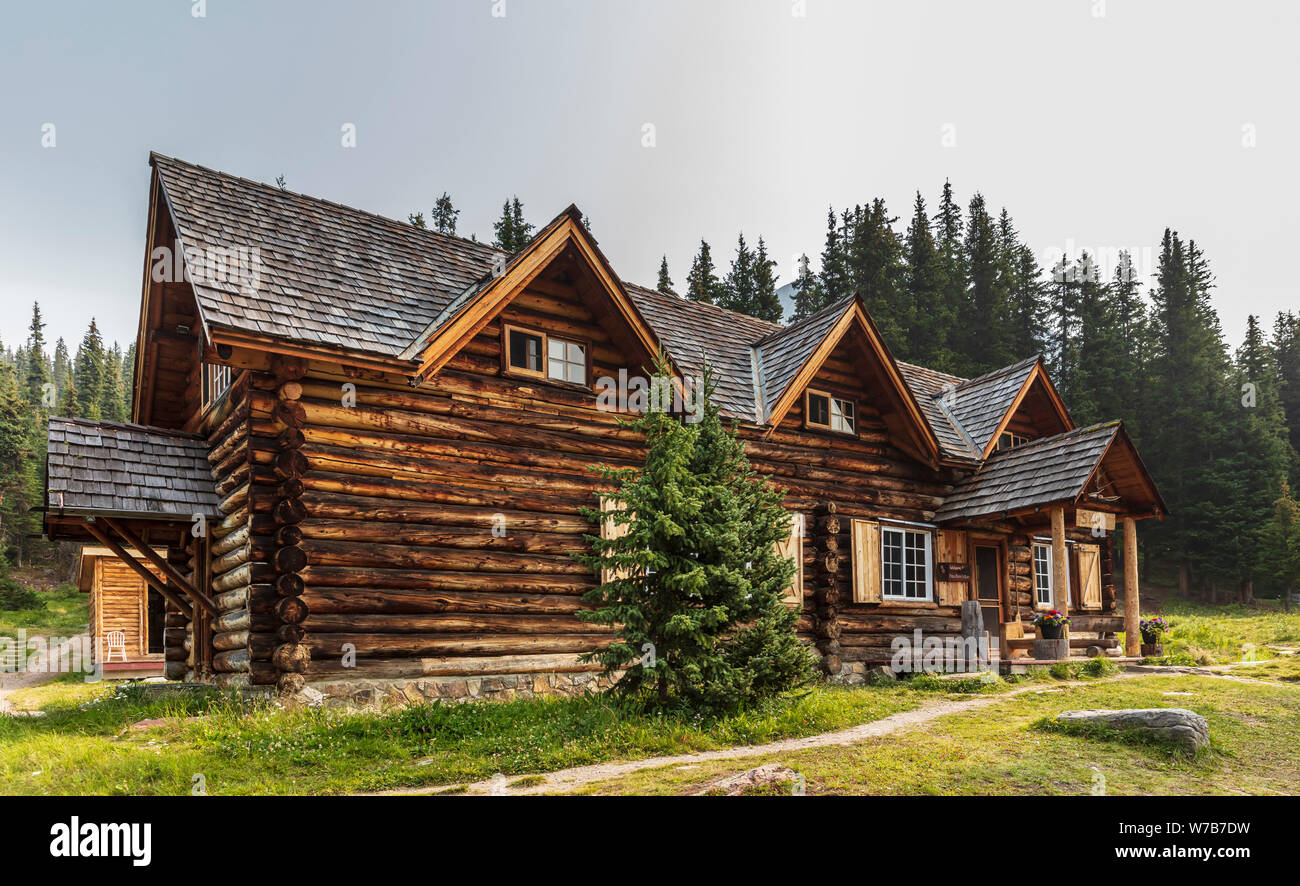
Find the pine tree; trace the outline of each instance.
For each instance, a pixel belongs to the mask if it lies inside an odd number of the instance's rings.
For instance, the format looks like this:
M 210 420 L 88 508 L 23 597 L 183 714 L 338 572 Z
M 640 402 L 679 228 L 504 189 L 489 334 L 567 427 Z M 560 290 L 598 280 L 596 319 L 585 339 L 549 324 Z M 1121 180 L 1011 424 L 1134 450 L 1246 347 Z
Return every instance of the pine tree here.
M 96 322 L 93 318 L 77 352 L 75 360 L 74 377 L 80 418 L 99 419 L 105 381 L 105 355 L 102 339 Z
M 45 346 L 43 331 L 45 325 L 43 321 L 39 303 L 33 303 L 33 311 L 26 351 L 27 355 L 26 378 L 26 400 L 36 408 L 43 408 L 45 397 L 45 386 L 49 380 L 49 373 L 46 365 Z
M 448 192 L 444 192 L 435 203 L 431 215 L 434 230 L 441 234 L 454 236 L 456 234 L 457 222 L 460 211 L 454 207 Z
M 1260 565 L 1265 573 L 1265 577 L 1277 586 L 1281 593 L 1287 612 L 1291 610 L 1291 596 L 1300 590 L 1300 506 L 1292 496 L 1289 484 L 1283 482 L 1279 496 L 1274 501 L 1269 521 L 1265 524 L 1263 532 L 1263 545 L 1267 557 Z
M 658 278 L 656 287 L 657 291 L 664 294 L 676 296 L 677 294 L 673 287 L 673 282 L 670 276 L 665 254 L 661 260 L 661 264 L 658 273 Z
M 998 224 L 999 271 L 1004 277 L 1003 288 L 1007 294 L 1008 303 L 1009 339 L 1010 354 L 1014 362 L 1046 351 L 1043 330 L 1046 313 L 1040 267 L 1032 249 L 1021 242 L 1008 213 L 1003 208 Z
M 790 322 L 796 322 L 810 316 L 822 308 L 823 296 L 819 279 L 811 270 L 808 255 L 802 254 L 799 261 L 799 270 L 794 282 L 793 311 Z
M 952 361 L 946 342 L 955 325 L 955 318 L 947 313 L 949 307 L 942 298 L 940 256 L 932 231 L 924 199 L 918 190 L 915 198 L 913 216 L 906 233 L 903 246 L 905 264 L 904 283 L 913 314 L 907 334 L 906 359 L 928 366 L 948 365 Z
M 913 312 L 904 283 L 903 245 L 892 227 L 897 218 L 889 217 L 884 200 L 876 197 L 868 207 L 855 207 L 848 253 L 848 260 L 852 291 L 861 297 L 886 342 L 901 350 L 907 347 L 907 330 L 912 326 Z
M 778 324 L 782 321 L 783 310 L 777 291 L 775 269 L 776 263 L 768 255 L 763 238 L 760 236 L 752 267 L 753 287 L 752 302 L 748 313 L 756 318 Z
M 423 213 L 421 212 L 417 212 L 408 215 L 408 220 L 410 224 L 419 229 L 427 229 Z
M 1289 427 L 1289 439 L 1293 450 L 1300 453 L 1300 315 L 1293 312 L 1279 312 L 1274 322 L 1271 346 L 1274 363 L 1277 367 L 1279 396 Z M 1293 460 L 1291 472 L 1292 489 L 1300 488 L 1300 457 Z
M 969 282 L 968 293 L 962 309 L 958 314 L 959 326 L 963 334 L 960 355 L 968 374 L 977 375 L 1015 362 L 1015 356 L 1011 351 L 1008 295 L 1004 288 L 1005 278 L 1000 272 L 1000 260 L 996 227 L 986 208 L 983 196 L 977 192 L 969 203 L 964 250 Z
M 812 314 L 852 294 L 850 273 L 848 263 L 848 212 L 838 222 L 833 208 L 828 208 L 826 241 L 821 257 L 820 286 L 821 302 L 812 306 Z
M 645 434 L 646 454 L 642 468 L 600 468 L 599 474 L 618 488 L 606 497 L 616 506 L 608 518 L 628 529 L 622 537 L 609 540 L 588 536 L 593 553 L 575 555 L 593 571 L 612 570 L 615 577 L 586 594 L 595 609 L 582 613 L 584 620 L 617 628 L 616 642 L 584 658 L 601 662 L 607 675 L 623 670 L 614 690 L 658 709 L 681 703 L 701 712 L 729 712 L 761 696 L 792 688 L 810 677 L 812 661 L 792 631 L 797 614 L 781 605 L 782 592 L 791 580 L 795 565 L 777 555 L 776 545 L 788 537 L 792 523 L 779 504 L 783 495 L 767 486 L 750 468 L 739 440 L 724 430 L 712 398 L 714 375 L 706 368 L 703 381 L 707 408 L 699 424 L 684 423 L 655 401 L 633 426 Z M 671 373 L 665 357 L 657 359 L 652 389 L 671 391 Z M 589 509 L 584 513 L 595 522 L 607 514 Z
M 100 417 L 105 420 L 120 422 L 125 420 L 122 369 L 122 356 L 119 346 L 115 343 L 105 355 L 99 406 Z
M 722 282 L 721 294 L 716 303 L 721 307 L 740 313 L 752 316 L 755 309 L 755 258 L 753 252 L 748 248 L 742 231 L 738 238 L 736 256 L 731 260 L 730 270 Z
M 950 182 L 946 180 L 933 221 L 935 242 L 938 253 L 937 290 L 941 316 L 948 319 L 950 333 L 945 340 L 945 349 L 935 357 L 946 357 L 946 362 L 936 361 L 933 368 L 956 373 L 966 371 L 969 361 L 965 356 L 966 342 L 961 334 L 961 323 L 966 314 L 967 269 L 964 242 L 964 231 L 961 210 L 955 199 Z
M 693 261 L 686 283 L 686 297 L 692 300 L 712 304 L 717 303 L 722 285 L 717 278 L 709 244 L 702 239 L 699 251 Z
M 533 226 L 524 220 L 522 206 L 518 197 L 514 196 L 503 204 L 501 218 L 494 224 L 495 246 L 508 254 L 513 254 L 524 248 L 532 237 Z

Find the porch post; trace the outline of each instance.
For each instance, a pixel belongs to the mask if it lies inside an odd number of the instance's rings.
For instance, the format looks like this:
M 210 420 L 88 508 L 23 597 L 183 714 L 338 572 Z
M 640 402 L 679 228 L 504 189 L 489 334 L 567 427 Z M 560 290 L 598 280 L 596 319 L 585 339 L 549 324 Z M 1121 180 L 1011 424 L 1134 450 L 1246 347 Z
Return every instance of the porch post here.
M 1125 651 L 1127 656 L 1137 656 L 1140 652 L 1140 623 L 1136 521 L 1130 517 L 1123 518 L 1124 546 L 1125 608 Z
M 1053 558 L 1053 608 L 1068 615 L 1069 566 L 1065 535 L 1065 516 L 1063 507 L 1054 507 L 1051 511 Z

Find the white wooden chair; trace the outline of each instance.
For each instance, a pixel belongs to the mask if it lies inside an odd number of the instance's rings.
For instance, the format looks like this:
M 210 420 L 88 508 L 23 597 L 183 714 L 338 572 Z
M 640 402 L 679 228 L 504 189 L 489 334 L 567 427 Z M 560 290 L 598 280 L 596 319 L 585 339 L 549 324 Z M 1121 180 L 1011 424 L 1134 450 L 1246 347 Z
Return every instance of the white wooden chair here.
M 125 649 L 125 635 L 123 631 L 110 631 L 105 634 L 105 642 L 107 649 L 105 661 L 111 661 L 115 650 L 120 653 L 120 660 L 124 662 L 127 660 Z

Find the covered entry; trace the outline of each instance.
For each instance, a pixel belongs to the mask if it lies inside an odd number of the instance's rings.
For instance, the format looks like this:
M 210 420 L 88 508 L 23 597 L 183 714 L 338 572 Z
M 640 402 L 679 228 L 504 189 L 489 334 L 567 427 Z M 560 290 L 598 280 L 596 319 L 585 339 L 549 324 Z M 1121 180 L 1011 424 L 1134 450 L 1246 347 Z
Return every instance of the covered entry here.
M 985 612 L 985 625 L 991 634 L 997 623 L 1007 652 L 1032 644 L 1032 618 L 1037 611 L 1055 609 L 1070 614 L 1069 644 L 1072 651 L 1115 644 L 1114 635 L 1124 632 L 1124 654 L 1136 657 L 1140 648 L 1137 521 L 1152 517 L 1161 518 L 1168 510 L 1121 423 L 1113 422 L 1070 431 L 996 452 L 976 472 L 960 482 L 935 516 L 946 528 L 965 528 L 973 534 L 995 530 L 1010 538 L 1006 571 L 994 565 L 995 548 L 972 547 L 976 596 Z M 981 557 L 987 574 L 1007 575 L 1001 621 L 990 624 L 992 580 L 979 581 Z M 1117 567 L 1116 530 L 1123 550 L 1123 617 L 1117 615 L 1113 579 Z
M 194 435 L 143 426 L 77 419 L 50 418 L 44 529 L 51 540 L 85 543 L 80 574 L 82 589 L 92 594 L 91 628 L 107 664 L 110 634 L 115 646 L 112 667 L 122 676 L 138 676 L 136 670 L 156 669 L 172 679 L 199 672 L 211 661 L 210 624 L 217 611 L 204 582 L 208 522 L 217 514 L 217 499 L 208 464 L 206 441 Z

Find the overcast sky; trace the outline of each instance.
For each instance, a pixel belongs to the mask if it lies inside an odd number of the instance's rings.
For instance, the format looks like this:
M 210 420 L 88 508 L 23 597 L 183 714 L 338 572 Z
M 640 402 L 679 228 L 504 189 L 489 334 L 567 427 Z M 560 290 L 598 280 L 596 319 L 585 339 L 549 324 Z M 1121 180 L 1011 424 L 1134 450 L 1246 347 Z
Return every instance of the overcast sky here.
M 1167 0 L 1026 0 L 1019 2 L 712 0 L 434 0 L 366 3 L 139 0 L 112 2 L 7 3 L 0 27 L 0 341 L 11 347 L 24 339 L 33 299 L 45 307 L 50 342 L 63 335 L 74 348 L 92 314 L 109 340 L 128 341 L 135 335 L 141 289 L 150 149 L 268 183 L 282 173 L 292 189 L 401 219 L 448 191 L 462 212 L 459 232 L 489 239 L 503 199 L 517 192 L 530 221 L 540 225 L 575 201 L 621 277 L 652 285 L 661 253 L 680 286 L 701 236 L 726 260 L 740 231 L 765 238 L 785 284 L 799 252 L 820 253 L 827 209 L 884 197 L 903 227 L 918 188 L 932 204 L 947 177 L 964 203 L 979 189 L 994 209 L 1005 206 L 1045 265 L 1064 249 L 1131 250 L 1145 274 L 1166 225 L 1201 243 L 1218 278 L 1216 303 L 1234 347 L 1251 312 L 1266 315 L 1300 304 L 1291 268 L 1300 233 L 1297 185 L 1300 3 Z M 342 147 L 341 126 L 356 126 L 356 148 Z

